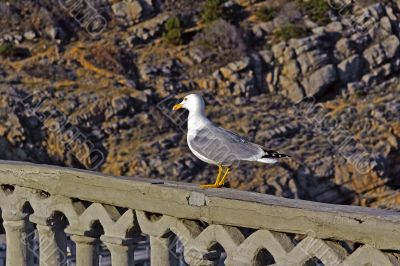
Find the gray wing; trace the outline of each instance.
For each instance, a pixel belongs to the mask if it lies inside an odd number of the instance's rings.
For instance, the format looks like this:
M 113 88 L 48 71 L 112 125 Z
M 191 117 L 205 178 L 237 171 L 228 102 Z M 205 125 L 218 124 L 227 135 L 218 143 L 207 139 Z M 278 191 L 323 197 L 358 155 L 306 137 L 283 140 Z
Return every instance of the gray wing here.
M 242 160 L 248 160 L 250 161 L 259 159 L 263 156 L 264 152 L 260 146 L 249 141 L 237 134 L 216 126 L 214 125 L 210 125 L 197 131 L 195 136 L 194 136 L 189 139 L 191 147 L 201 155 L 211 160 L 221 164 L 227 165 L 231 164 L 235 161 Z

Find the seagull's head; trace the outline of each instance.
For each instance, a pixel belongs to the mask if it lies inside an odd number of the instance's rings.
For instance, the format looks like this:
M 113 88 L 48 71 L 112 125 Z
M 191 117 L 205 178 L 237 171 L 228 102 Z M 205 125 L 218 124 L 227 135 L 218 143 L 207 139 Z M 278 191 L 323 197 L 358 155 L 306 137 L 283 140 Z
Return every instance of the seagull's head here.
M 190 94 L 186 96 L 185 96 L 181 103 L 173 105 L 173 111 L 183 108 L 189 111 L 190 112 L 204 112 L 205 106 L 205 104 L 203 98 L 198 94 Z

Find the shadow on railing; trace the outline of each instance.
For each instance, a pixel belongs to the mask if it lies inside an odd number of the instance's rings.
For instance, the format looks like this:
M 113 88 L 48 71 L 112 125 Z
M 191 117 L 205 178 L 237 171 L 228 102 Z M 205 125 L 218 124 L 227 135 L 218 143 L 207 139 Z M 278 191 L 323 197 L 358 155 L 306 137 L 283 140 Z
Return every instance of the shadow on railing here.
M 67 265 L 68 256 L 76 257 L 76 265 L 98 265 L 101 246 L 111 253 L 111 265 L 134 265 L 135 256 L 139 260 L 139 254 L 147 254 L 145 247 L 139 248 L 149 238 L 151 265 L 216 265 L 222 263 L 226 265 L 358 265 L 400 265 L 400 213 L 384 210 L 316 203 L 307 201 L 286 199 L 268 195 L 227 189 L 217 189 L 203 190 L 192 184 L 147 179 L 136 177 L 114 177 L 97 173 L 45 165 L 0 161 L 0 204 L 6 238 L 6 254 L 7 266 L 34 265 L 35 255 L 39 257 L 41 265 Z

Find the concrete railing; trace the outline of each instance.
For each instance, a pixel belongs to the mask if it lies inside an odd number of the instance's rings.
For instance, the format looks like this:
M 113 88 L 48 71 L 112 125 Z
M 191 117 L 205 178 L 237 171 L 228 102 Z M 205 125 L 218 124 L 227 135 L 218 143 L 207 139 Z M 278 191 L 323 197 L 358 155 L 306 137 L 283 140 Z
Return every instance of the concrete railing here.
M 400 265 L 400 213 L 384 210 L 325 204 L 280 198 L 272 196 L 229 189 L 216 189 L 202 190 L 195 185 L 134 177 L 114 177 L 91 172 L 34 164 L 0 161 L 0 204 L 7 244 L 6 259 L 8 266 L 33 265 L 32 238 L 38 236 L 40 265 L 66 265 L 66 253 L 76 251 L 76 265 L 81 266 L 98 264 L 97 247 L 102 243 L 110 250 L 112 265 L 134 265 L 134 247 L 144 234 L 150 237 L 151 265 L 176 265 L 177 248 L 183 248 L 184 260 L 188 265 L 215 265 L 222 262 L 226 265 L 367 265 Z M 175 238 L 179 239 L 178 245 L 172 243 Z

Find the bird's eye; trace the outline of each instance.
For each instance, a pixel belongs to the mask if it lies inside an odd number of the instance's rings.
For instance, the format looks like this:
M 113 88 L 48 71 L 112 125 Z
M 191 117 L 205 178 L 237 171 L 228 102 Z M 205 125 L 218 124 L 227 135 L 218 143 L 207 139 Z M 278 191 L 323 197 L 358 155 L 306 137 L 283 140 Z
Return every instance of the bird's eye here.
M 184 101 L 187 101 L 187 98 L 184 98 Z

